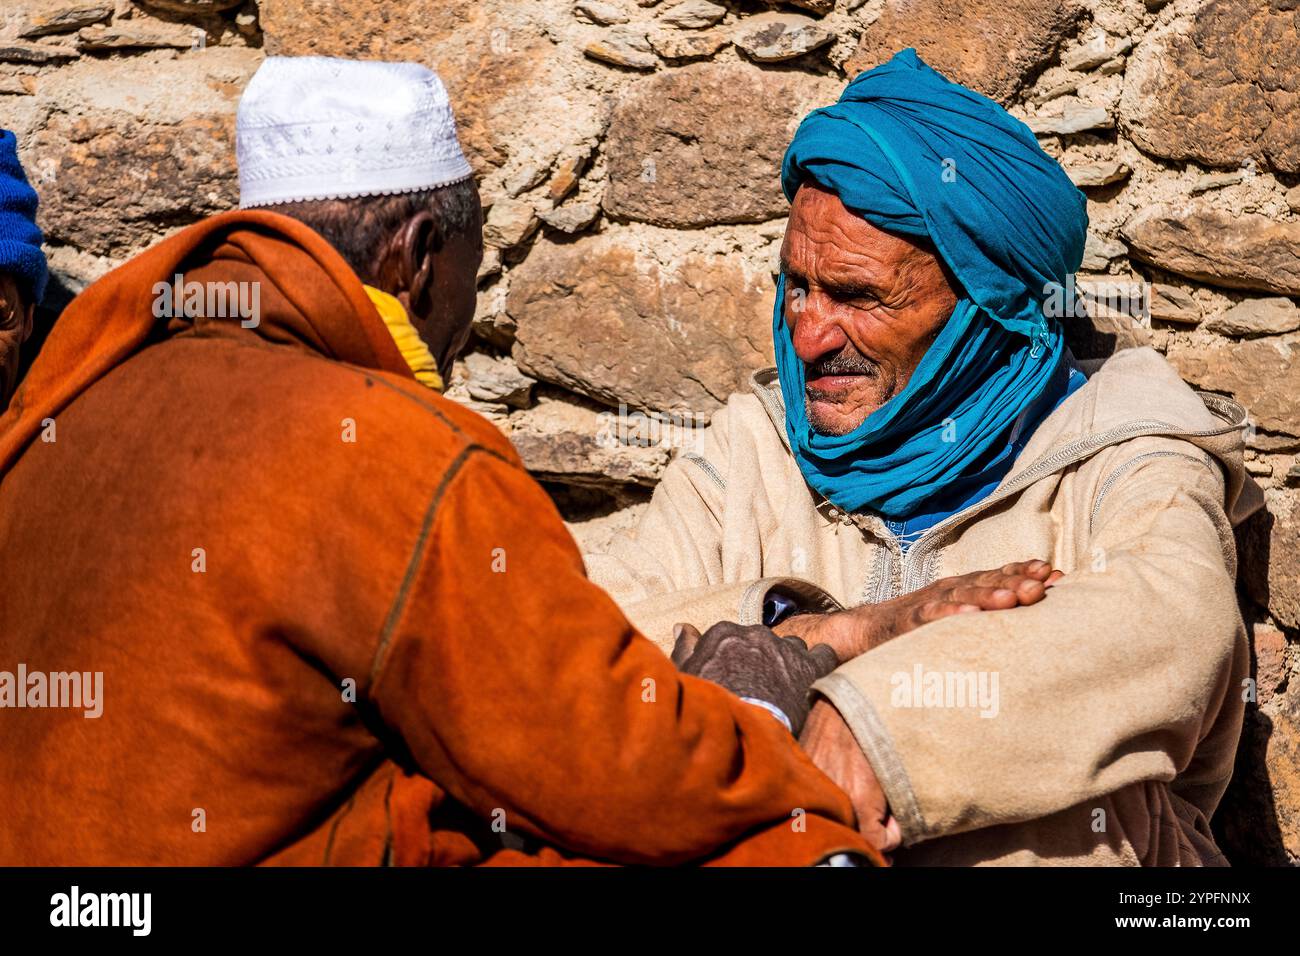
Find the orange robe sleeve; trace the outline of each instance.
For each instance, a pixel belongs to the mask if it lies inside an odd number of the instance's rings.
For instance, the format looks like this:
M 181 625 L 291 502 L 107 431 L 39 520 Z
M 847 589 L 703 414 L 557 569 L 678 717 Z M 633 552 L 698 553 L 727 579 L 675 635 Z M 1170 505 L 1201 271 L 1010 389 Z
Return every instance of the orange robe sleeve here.
M 420 770 L 477 814 L 576 854 L 621 863 L 670 864 L 702 859 L 747 864 L 812 865 L 834 852 L 851 851 L 877 858 L 854 828 L 849 799 L 811 763 L 775 718 L 708 682 L 680 674 L 669 659 L 630 625 L 612 600 L 585 577 L 581 556 L 549 498 L 516 462 L 474 445 L 448 474 L 421 532 L 420 544 L 376 653 L 367 694 L 385 725 L 402 739 Z

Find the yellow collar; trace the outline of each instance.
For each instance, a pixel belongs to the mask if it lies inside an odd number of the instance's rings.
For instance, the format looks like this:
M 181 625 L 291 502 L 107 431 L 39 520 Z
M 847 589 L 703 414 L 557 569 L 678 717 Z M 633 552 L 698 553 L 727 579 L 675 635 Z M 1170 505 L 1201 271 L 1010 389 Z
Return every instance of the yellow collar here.
M 407 312 L 398 299 L 387 293 L 367 285 L 363 287 L 383 320 L 400 352 L 416 379 L 429 388 L 441 392 L 444 386 L 435 358 L 411 322 Z

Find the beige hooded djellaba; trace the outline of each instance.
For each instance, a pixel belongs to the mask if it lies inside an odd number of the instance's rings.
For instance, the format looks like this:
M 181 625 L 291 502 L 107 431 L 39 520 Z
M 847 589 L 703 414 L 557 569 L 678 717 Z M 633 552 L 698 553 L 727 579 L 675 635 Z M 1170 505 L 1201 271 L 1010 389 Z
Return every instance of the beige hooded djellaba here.
M 678 621 L 705 628 L 720 620 L 760 624 L 764 600 L 775 591 L 810 609 L 831 609 L 887 600 L 945 577 L 1037 558 L 1051 562 L 1066 575 L 1037 606 L 953 616 L 921 627 L 842 665 L 814 687 L 841 712 L 875 770 L 904 836 L 896 864 L 1223 864 L 1207 824 L 1230 779 L 1248 691 L 1249 652 L 1234 588 L 1236 561 L 1233 528 L 1261 505 L 1261 494 L 1243 469 L 1244 409 L 1226 398 L 1194 393 L 1157 352 L 1144 348 L 1118 352 L 1042 422 L 994 494 L 933 527 L 905 551 L 877 515 L 842 513 L 806 484 L 787 445 L 781 396 L 774 369 L 754 375 L 751 394 L 735 395 L 713 419 L 698 448 L 673 460 L 634 532 L 585 560 L 592 579 L 611 593 L 644 634 L 668 650 Z

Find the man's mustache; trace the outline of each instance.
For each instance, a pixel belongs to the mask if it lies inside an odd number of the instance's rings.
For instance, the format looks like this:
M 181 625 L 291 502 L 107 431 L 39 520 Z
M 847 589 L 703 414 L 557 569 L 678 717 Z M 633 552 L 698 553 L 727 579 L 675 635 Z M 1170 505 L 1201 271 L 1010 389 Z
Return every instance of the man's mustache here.
M 853 375 L 877 376 L 879 372 L 877 364 L 850 347 L 847 346 L 835 355 L 821 358 L 805 366 L 805 380 L 810 381 L 824 376 Z

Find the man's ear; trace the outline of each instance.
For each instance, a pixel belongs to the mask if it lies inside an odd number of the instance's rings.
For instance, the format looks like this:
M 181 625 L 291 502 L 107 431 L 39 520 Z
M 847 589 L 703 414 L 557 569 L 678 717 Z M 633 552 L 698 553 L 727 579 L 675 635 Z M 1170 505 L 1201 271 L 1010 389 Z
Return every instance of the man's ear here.
M 437 250 L 435 240 L 437 232 L 433 215 L 429 210 L 422 210 L 406 222 L 399 234 L 394 251 L 400 273 L 400 286 L 405 290 L 408 299 L 407 308 L 412 315 L 428 316 L 431 306 L 434 272 L 433 257 Z

